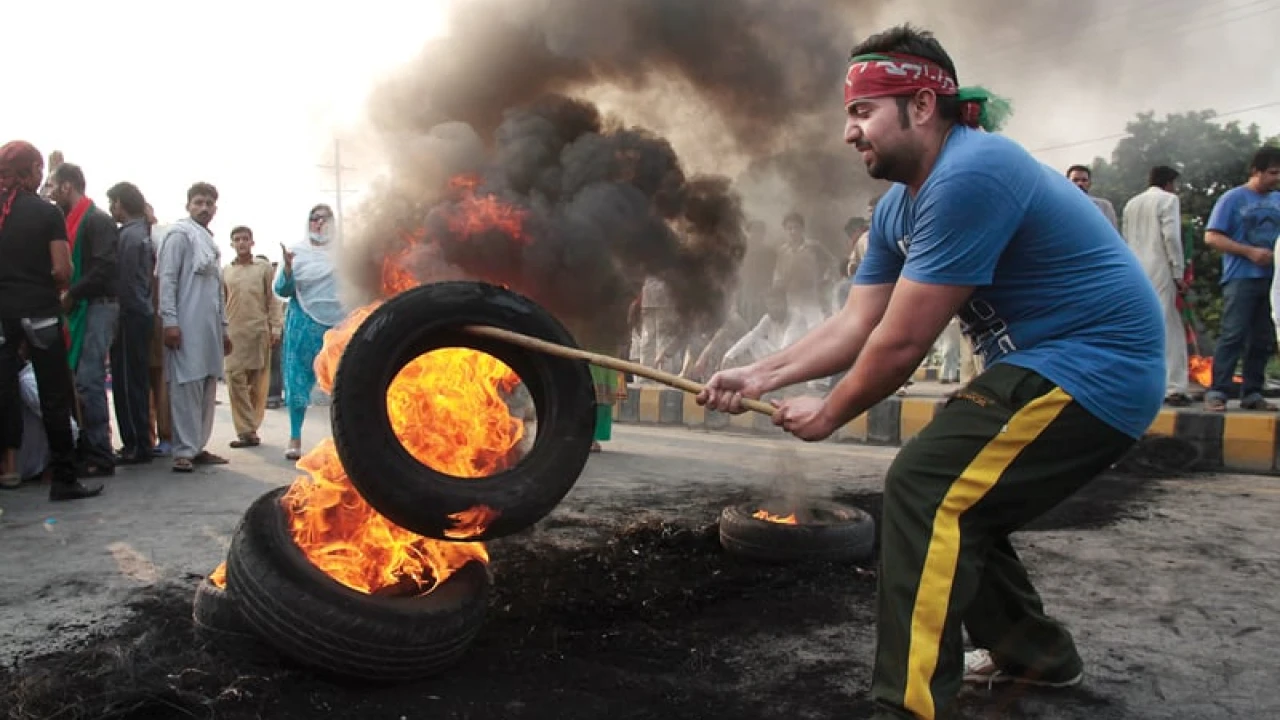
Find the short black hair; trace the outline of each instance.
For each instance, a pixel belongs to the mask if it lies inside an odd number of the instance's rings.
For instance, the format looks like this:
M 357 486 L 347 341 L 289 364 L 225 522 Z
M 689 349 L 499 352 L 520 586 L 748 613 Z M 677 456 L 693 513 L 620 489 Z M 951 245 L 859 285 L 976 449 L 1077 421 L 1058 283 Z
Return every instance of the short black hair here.
M 849 59 L 868 54 L 900 53 L 925 59 L 941 67 L 959 84 L 959 78 L 953 61 L 932 32 L 921 29 L 907 23 L 868 37 L 851 50 Z M 960 120 L 960 104 L 954 96 L 941 96 L 937 97 L 938 116 L 945 121 L 956 122 Z M 906 121 L 907 98 L 897 100 L 901 118 Z
M 244 233 L 248 234 L 250 240 L 253 240 L 253 232 L 248 226 L 240 225 L 233 228 L 230 233 L 230 237 L 233 238 L 240 233 Z
M 137 186 L 129 182 L 120 182 L 108 189 L 106 194 L 109 202 L 118 203 L 125 213 L 134 218 L 143 217 L 146 211 L 146 200 Z
M 798 223 L 802 229 L 804 228 L 806 223 L 803 215 L 797 211 L 792 211 L 787 214 L 782 221 L 782 225 L 784 228 L 793 223 Z
M 86 189 L 86 183 L 84 174 L 81 168 L 77 165 L 69 163 L 62 163 L 54 172 L 54 184 L 70 183 L 77 192 L 83 194 Z
M 309 218 L 315 215 L 317 211 L 324 210 L 332 219 L 334 215 L 332 208 L 327 204 L 322 203 L 316 205 L 309 211 L 308 216 Z
M 1250 168 L 1252 172 L 1264 172 L 1274 167 L 1280 166 L 1280 147 L 1272 145 L 1267 145 L 1260 148 L 1254 155 L 1252 159 Z
M 1176 180 L 1180 177 L 1180 172 L 1171 166 L 1161 165 L 1150 168 L 1148 181 L 1150 186 L 1163 187 Z
M 1069 179 L 1071 174 L 1077 171 L 1082 171 L 1091 179 L 1092 174 L 1090 167 L 1080 164 L 1076 164 L 1068 168 L 1065 174 Z
M 197 196 L 204 196 L 209 197 L 216 202 L 219 198 L 217 188 L 208 182 L 196 182 L 187 190 L 187 202 L 189 203 L 194 200 Z

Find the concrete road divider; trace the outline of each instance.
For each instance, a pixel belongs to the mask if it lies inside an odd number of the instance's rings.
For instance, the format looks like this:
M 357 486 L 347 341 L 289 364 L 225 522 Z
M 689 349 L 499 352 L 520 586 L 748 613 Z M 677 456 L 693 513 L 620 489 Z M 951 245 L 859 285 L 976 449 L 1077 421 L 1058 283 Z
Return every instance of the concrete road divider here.
M 1260 474 L 1280 474 L 1280 443 L 1277 436 L 1277 413 L 1233 410 L 1226 413 L 1211 413 L 1195 408 L 1164 408 L 1148 431 L 1149 435 L 1178 437 L 1195 445 L 1201 454 L 1201 469 Z M 625 400 L 614 405 L 614 417 L 617 422 L 668 426 L 677 425 L 708 431 L 786 435 L 763 415 L 748 413 L 735 416 L 708 410 L 697 405 L 692 395 L 658 386 L 631 386 Z M 900 446 L 917 434 L 946 402 L 945 397 L 890 397 L 839 430 L 829 441 L 859 443 L 883 446 Z

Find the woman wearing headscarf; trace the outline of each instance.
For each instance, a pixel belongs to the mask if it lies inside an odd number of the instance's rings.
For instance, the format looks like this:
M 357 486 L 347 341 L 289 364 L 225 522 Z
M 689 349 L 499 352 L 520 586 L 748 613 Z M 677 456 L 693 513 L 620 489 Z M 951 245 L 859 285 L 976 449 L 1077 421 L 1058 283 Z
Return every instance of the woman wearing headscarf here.
M 333 255 L 333 213 L 328 205 L 321 204 L 314 207 L 309 214 L 307 237 L 289 249 L 282 246 L 283 260 L 274 284 L 276 294 L 289 300 L 284 323 L 282 361 L 285 400 L 290 416 L 290 437 L 285 457 L 294 460 L 301 458 L 301 432 L 316 380 L 314 361 L 323 345 L 324 333 L 345 318 L 347 313 L 340 302 Z

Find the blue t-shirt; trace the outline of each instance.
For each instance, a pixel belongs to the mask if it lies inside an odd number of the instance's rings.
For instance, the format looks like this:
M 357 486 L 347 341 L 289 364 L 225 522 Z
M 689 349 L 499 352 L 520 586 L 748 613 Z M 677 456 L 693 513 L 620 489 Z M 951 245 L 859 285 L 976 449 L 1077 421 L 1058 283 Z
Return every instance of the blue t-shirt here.
M 1215 204 L 1206 229 L 1224 234 L 1239 243 L 1272 250 L 1280 233 L 1280 192 L 1274 191 L 1263 194 L 1255 192 L 1246 186 L 1239 186 L 1224 193 Z M 1273 267 L 1261 267 L 1243 257 L 1228 253 L 1223 253 L 1221 283 L 1239 279 L 1271 279 L 1273 272 Z
M 928 178 L 914 199 L 900 183 L 889 190 L 875 208 L 866 255 L 854 279 L 857 284 L 894 283 L 900 276 L 916 282 L 976 287 L 973 295 L 959 314 L 964 331 L 988 366 L 1002 362 L 1033 370 L 1057 384 L 1090 412 L 1118 430 L 1136 438 L 1147 430 L 1161 407 L 1165 389 L 1164 336 L 1161 307 L 1150 282 L 1115 228 L 1082 192 L 1058 172 L 1038 162 L 1019 145 L 1003 137 L 956 126 Z

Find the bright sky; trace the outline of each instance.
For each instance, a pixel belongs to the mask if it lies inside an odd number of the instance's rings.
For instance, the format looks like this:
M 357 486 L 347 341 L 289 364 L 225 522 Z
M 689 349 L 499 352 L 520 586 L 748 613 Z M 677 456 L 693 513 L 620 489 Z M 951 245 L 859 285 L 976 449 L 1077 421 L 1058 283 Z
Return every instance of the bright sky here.
M 278 260 L 280 243 L 297 242 L 305 231 L 307 210 L 316 202 L 334 203 L 332 172 L 316 167 L 332 161 L 332 139 L 361 117 L 366 95 L 379 76 L 411 58 L 428 38 L 441 32 L 444 3 L 401 0 L 319 1 L 298 4 L 228 0 L 211 5 L 154 0 L 70 1 L 57 6 L 6 2 L 3 18 L 6 57 L 23 59 L 23 71 L 7 73 L 0 122 L 0 141 L 28 139 L 46 156 L 56 148 L 85 171 L 89 196 L 105 207 L 105 190 L 124 179 L 139 185 L 163 223 L 183 217 L 186 187 L 199 180 L 212 182 L 221 195 L 213 229 L 222 240 L 236 224 L 254 228 L 257 252 Z M 344 183 L 357 188 L 377 169 L 358 168 Z M 346 195 L 348 209 L 358 196 Z

